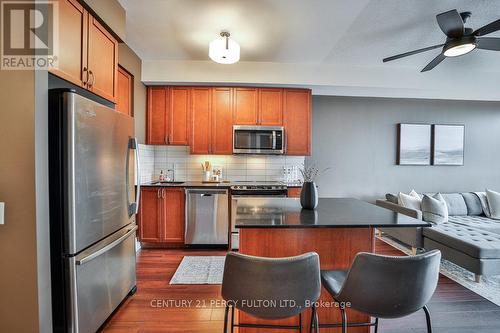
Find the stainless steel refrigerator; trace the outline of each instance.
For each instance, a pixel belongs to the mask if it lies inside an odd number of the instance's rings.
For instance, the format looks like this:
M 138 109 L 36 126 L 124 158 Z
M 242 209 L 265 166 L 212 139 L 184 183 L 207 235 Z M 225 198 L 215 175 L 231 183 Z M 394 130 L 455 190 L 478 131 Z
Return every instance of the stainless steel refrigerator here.
M 69 89 L 49 90 L 49 138 L 51 265 L 54 332 L 92 333 L 96 331 L 124 299 L 127 295 L 136 292 L 136 282 L 135 235 L 136 231 L 135 216 L 138 207 L 140 188 L 135 192 L 135 170 L 138 163 L 137 142 L 134 136 L 134 123 L 132 118 L 82 96 Z

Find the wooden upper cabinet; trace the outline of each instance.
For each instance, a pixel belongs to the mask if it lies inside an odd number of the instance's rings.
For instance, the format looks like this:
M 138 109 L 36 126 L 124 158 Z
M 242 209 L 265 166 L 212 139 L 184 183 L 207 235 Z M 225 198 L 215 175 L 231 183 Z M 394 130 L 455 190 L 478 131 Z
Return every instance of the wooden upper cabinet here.
M 311 91 L 306 89 L 284 89 L 284 112 L 283 112 L 285 131 L 286 143 L 286 155 L 311 155 Z
M 118 41 L 93 17 L 89 17 L 88 42 L 88 65 L 89 75 L 88 88 L 95 93 L 111 101 L 115 101 L 117 93 L 118 57 Z
M 148 96 L 146 132 L 146 143 L 153 145 L 162 145 L 167 144 L 168 128 L 167 103 L 168 95 L 168 88 L 164 87 L 148 87 Z
M 51 67 L 48 71 L 74 84 L 84 87 L 87 79 L 87 28 L 88 14 L 85 10 L 82 5 L 75 0 L 61 0 L 59 3 L 59 51 L 57 55 L 56 67 Z
M 55 68 L 49 68 L 50 72 L 76 85 L 83 87 L 108 100 L 116 103 L 118 72 L 118 41 L 90 14 L 84 8 L 77 0 L 59 0 L 59 48 Z
M 259 91 L 259 124 L 267 126 L 283 126 L 283 89 L 267 88 L 260 88 Z
M 170 106 L 168 111 L 170 119 L 169 124 L 169 138 L 168 143 L 174 145 L 188 145 L 188 129 L 190 93 L 190 87 L 170 87 Z
M 256 125 L 258 122 L 258 88 L 234 88 L 234 102 L 233 117 L 235 125 Z
M 211 112 L 212 124 L 212 133 L 211 154 L 232 154 L 232 136 L 233 114 L 232 110 L 233 92 L 233 88 L 221 88 L 217 87 L 212 89 L 212 108 Z
M 209 126 L 211 118 L 210 116 L 211 110 L 211 88 L 199 87 L 194 87 L 191 91 L 191 104 L 190 127 L 190 150 L 192 154 L 210 154 L 211 136 L 211 126 Z
M 165 221 L 163 225 L 163 241 L 170 243 L 184 243 L 184 205 L 185 203 L 184 188 L 168 187 L 163 189 L 165 191 L 163 204 L 165 205 Z
M 118 86 L 115 110 L 133 117 L 133 75 L 123 68 L 124 67 L 119 66 L 118 71 L 117 86 Z
M 162 188 L 158 187 L 142 187 L 141 190 L 140 206 L 138 218 L 139 232 L 139 240 L 143 242 L 160 242 L 162 239 L 162 220 L 165 220 L 163 215 L 164 211 L 162 205 L 161 194 Z

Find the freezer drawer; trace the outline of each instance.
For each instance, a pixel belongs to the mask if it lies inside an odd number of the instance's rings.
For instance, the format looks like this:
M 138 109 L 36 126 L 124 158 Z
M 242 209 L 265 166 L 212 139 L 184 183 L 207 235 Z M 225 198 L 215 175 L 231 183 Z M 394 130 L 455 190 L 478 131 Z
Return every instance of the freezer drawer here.
M 117 232 L 75 257 L 68 258 L 67 263 L 69 272 L 70 318 L 69 322 L 70 326 L 69 332 L 80 333 L 92 333 L 96 331 L 116 308 L 136 284 L 135 259 L 135 235 L 136 225 L 132 225 Z
M 227 245 L 229 236 L 228 195 L 228 190 L 194 189 L 188 189 L 187 193 L 186 218 L 185 239 L 185 244 L 216 245 Z

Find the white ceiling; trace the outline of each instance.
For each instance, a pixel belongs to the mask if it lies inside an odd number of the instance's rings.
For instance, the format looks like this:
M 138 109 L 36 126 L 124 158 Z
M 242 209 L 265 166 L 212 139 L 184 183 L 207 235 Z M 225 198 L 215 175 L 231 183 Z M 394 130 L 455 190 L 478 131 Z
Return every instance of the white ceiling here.
M 419 73 L 421 69 L 437 55 L 438 49 L 389 63 L 381 63 L 384 57 L 444 42 L 444 37 L 435 20 L 435 14 L 456 8 L 460 11 L 472 11 L 472 16 L 466 25 L 476 28 L 500 18 L 500 1 L 492 0 L 292 0 L 118 0 L 127 12 L 127 42 L 143 60 L 143 81 L 151 83 L 175 82 L 179 83 L 202 82 L 304 85 L 310 86 L 319 94 L 370 95 L 396 97 L 450 98 L 500 100 L 499 80 L 500 64 L 500 52 L 477 50 L 466 56 L 446 60 L 430 73 Z M 241 62 L 236 65 L 215 65 L 208 60 L 208 43 L 219 35 L 220 30 L 228 30 L 241 47 Z M 279 73 L 279 77 L 267 71 Z M 457 88 L 457 79 L 461 84 Z M 500 37 L 497 33 L 490 35 Z

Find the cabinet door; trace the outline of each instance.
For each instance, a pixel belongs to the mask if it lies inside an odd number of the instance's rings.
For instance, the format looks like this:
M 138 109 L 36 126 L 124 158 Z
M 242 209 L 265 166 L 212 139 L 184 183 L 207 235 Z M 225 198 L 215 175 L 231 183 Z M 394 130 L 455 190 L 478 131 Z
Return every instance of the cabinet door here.
M 162 210 L 161 188 L 157 187 L 142 187 L 141 192 L 140 207 L 138 219 L 139 231 L 139 240 L 143 242 L 161 242 L 161 224 L 163 211 Z
M 118 71 L 118 83 L 117 81 L 118 89 L 115 110 L 133 117 L 133 76 L 127 71 L 123 67 L 119 66 Z
M 184 204 L 185 200 L 184 193 L 184 188 L 177 188 L 173 187 L 164 189 L 165 193 L 163 202 L 165 206 L 165 221 L 163 231 L 163 240 L 168 243 L 184 243 L 184 213 L 185 215 Z
M 261 88 L 263 89 L 259 89 L 259 124 L 267 126 L 283 126 L 283 89 Z
M 167 130 L 168 126 L 167 107 L 167 93 L 168 89 L 165 87 L 148 87 L 147 123 L 146 133 L 147 131 L 146 144 L 161 145 L 167 144 Z
M 258 122 L 258 90 L 255 88 L 234 88 L 234 108 L 233 110 L 234 124 L 239 125 L 256 125 Z
M 211 114 L 212 118 L 212 135 L 211 154 L 232 154 L 232 127 L 233 123 L 232 110 L 232 88 L 213 88 L 212 93 L 212 110 Z
M 190 148 L 192 154 L 210 154 L 211 134 L 211 126 L 209 126 L 211 119 L 210 115 L 211 109 L 211 88 L 200 87 L 196 87 L 191 89 L 191 102 L 190 137 Z
M 89 17 L 88 32 L 88 57 L 89 79 L 88 88 L 98 95 L 115 103 L 117 92 L 118 55 L 118 43 L 114 37 L 93 17 Z
M 51 67 L 48 71 L 66 80 L 79 86 L 84 86 L 87 79 L 87 31 L 88 13 L 84 10 L 83 6 L 75 0 L 60 0 L 59 4 L 59 46 L 58 59 L 55 67 Z
M 284 119 L 286 142 L 286 155 L 297 155 L 301 156 L 306 155 L 310 155 L 311 131 L 311 94 L 310 90 L 302 89 L 284 89 Z
M 295 198 L 299 198 L 301 193 L 301 188 L 299 187 L 288 187 L 287 192 L 287 196 L 290 197 Z
M 172 87 L 170 90 L 170 104 L 169 111 L 170 121 L 169 138 L 168 143 L 174 145 L 188 145 L 188 126 L 189 104 L 190 87 Z

